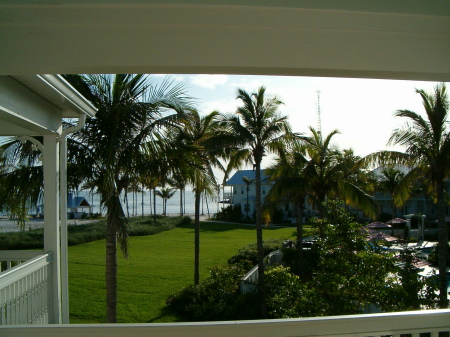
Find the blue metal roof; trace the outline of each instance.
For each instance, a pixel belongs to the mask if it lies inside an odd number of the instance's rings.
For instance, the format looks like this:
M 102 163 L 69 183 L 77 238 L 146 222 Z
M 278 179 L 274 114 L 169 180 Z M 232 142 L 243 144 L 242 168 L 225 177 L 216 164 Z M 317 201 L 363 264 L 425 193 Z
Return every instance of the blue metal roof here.
M 67 206 L 69 208 L 88 207 L 90 207 L 90 205 L 86 198 L 84 197 L 72 197 L 70 200 L 68 197 Z
M 242 179 L 246 177 L 250 179 L 255 179 L 255 171 L 253 170 L 238 170 L 227 182 L 226 180 L 226 184 L 227 186 L 238 185 L 243 185 L 245 184 Z M 268 178 L 264 173 L 265 171 L 263 168 L 261 171 L 261 180 L 262 182 L 266 182 Z

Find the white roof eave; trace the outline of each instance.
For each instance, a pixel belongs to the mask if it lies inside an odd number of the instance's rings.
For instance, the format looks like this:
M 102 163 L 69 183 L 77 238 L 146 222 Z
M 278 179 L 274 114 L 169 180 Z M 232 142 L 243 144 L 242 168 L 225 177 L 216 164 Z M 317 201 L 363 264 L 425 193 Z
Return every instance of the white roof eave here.
M 54 105 L 61 109 L 63 118 L 77 118 L 84 113 L 87 117 L 91 117 L 95 116 L 97 109 L 83 96 L 65 80 L 61 75 L 44 74 L 42 75 L 16 75 L 10 76 L 47 100 Z

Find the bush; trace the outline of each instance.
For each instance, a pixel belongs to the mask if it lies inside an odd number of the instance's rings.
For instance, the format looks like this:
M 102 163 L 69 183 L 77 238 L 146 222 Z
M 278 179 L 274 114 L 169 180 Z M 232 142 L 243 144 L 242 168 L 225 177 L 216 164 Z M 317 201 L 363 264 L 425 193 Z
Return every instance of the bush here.
M 282 266 L 276 266 L 278 267 L 271 268 L 266 271 L 267 293 L 268 293 L 267 300 L 267 307 L 270 318 L 282 318 L 299 317 L 300 315 L 299 310 L 299 303 L 304 294 L 304 287 L 298 276 L 290 272 L 290 269 Z
M 209 276 L 197 286 L 189 285 L 177 293 L 172 295 L 166 300 L 166 304 L 180 314 L 193 321 L 235 320 L 257 318 L 257 298 L 256 294 L 242 295 L 239 290 L 240 279 L 245 275 L 244 269 L 238 265 L 232 265 L 234 266 L 218 267 L 211 269 Z
M 100 219 L 102 217 L 101 213 L 89 213 L 89 214 L 88 218 L 91 219 Z
M 153 235 L 161 232 L 170 230 L 176 227 L 190 224 L 192 220 L 189 216 L 181 217 L 164 217 L 158 216 L 155 223 L 152 217 L 147 217 L 142 218 L 138 217 L 129 219 L 129 236 L 136 236 Z M 16 232 L 0 233 L 0 250 L 16 250 L 39 249 L 43 249 L 43 228 L 22 232 Z M 68 225 L 68 245 L 71 246 L 90 242 L 98 240 L 104 239 L 106 235 L 106 219 L 80 225 Z
M 215 215 L 214 220 L 224 221 L 235 222 L 241 222 L 242 220 L 242 216 L 241 205 L 239 204 L 234 206 L 230 205 L 224 208 Z
M 32 230 L 25 232 L 18 232 L 0 233 L 0 250 L 17 250 L 38 249 L 42 249 L 44 240 L 43 235 L 43 229 L 37 230 Z
M 254 243 L 246 246 L 238 250 L 237 254 L 233 255 L 228 261 L 229 264 L 238 264 L 243 265 L 246 270 L 250 269 L 258 263 L 257 245 Z M 268 255 L 271 252 L 279 249 L 283 247 L 283 239 L 273 239 L 271 240 L 267 240 L 263 242 L 264 256 Z

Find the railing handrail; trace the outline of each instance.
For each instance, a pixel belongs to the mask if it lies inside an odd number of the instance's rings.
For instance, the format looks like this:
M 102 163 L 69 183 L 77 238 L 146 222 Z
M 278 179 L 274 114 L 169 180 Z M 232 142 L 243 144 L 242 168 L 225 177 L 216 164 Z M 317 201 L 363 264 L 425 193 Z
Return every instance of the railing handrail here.
M 279 249 L 269 253 L 264 259 L 265 263 L 265 265 L 270 266 L 271 264 L 271 257 L 277 255 L 282 255 L 282 251 L 283 250 Z M 258 267 L 258 265 L 256 265 L 250 269 L 241 279 L 241 282 L 249 281 L 247 280 L 255 273 L 257 273 Z
M 275 336 L 282 337 L 294 336 L 299 337 L 311 336 L 344 337 L 351 337 L 395 335 L 406 333 L 412 333 L 416 335 L 423 332 L 432 332 L 434 336 L 437 332 L 450 330 L 450 309 L 434 310 L 358 315 L 286 319 L 247 321 L 210 322 L 178 323 L 123 324 L 101 324 L 29 326 L 8 326 L 0 327 L 0 333 L 1 337 L 18 336 L 29 337 L 55 336 L 76 337 L 80 336 L 87 337 L 117 337 L 127 335 L 135 337 L 154 336 L 177 337 L 181 336 L 186 337 L 271 337 Z
M 25 250 L 27 251 L 19 250 L 0 250 L 0 261 L 16 261 L 23 260 L 23 261 L 27 260 L 32 259 L 40 255 L 44 254 L 44 251 L 40 250 Z
M 243 281 L 245 281 L 243 282 L 248 281 L 249 278 L 256 272 L 257 272 L 258 268 L 258 265 L 256 265 L 250 269 L 241 279 L 241 283 Z
M 52 253 L 48 252 L 49 253 L 42 253 L 42 254 L 25 262 L 5 271 L 0 273 L 0 284 L 2 287 L 6 287 L 23 278 L 29 274 L 49 264 L 52 260 Z

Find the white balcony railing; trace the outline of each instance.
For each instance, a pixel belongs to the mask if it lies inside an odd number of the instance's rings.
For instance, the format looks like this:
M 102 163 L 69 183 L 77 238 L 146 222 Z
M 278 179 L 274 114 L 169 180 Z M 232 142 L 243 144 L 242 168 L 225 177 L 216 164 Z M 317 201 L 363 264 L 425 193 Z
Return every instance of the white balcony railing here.
M 312 336 L 343 337 L 391 336 L 395 337 L 406 336 L 417 337 L 425 336 L 438 337 L 440 332 L 450 332 L 450 310 L 435 310 L 433 311 L 420 311 L 363 315 L 342 316 L 293 319 L 219 322 L 186 323 L 122 324 L 59 325 L 35 326 L 10 326 L 0 327 L 0 337 L 47 337 L 51 336 L 78 337 L 121 337 L 125 336 L 142 337 L 154 336 L 175 337 L 300 337 Z
M 44 253 L 40 251 L 0 251 L 0 258 L 3 266 L 6 266 L 6 270 L 0 273 L 0 325 L 44 324 L 49 323 L 49 290 L 51 286 L 50 275 L 51 254 Z
M 256 265 L 243 276 L 240 281 L 240 293 L 244 294 L 255 291 L 259 276 L 258 271 L 258 265 Z M 277 250 L 268 254 L 264 259 L 265 266 L 267 267 L 281 264 L 282 260 L 283 254 L 281 250 Z

